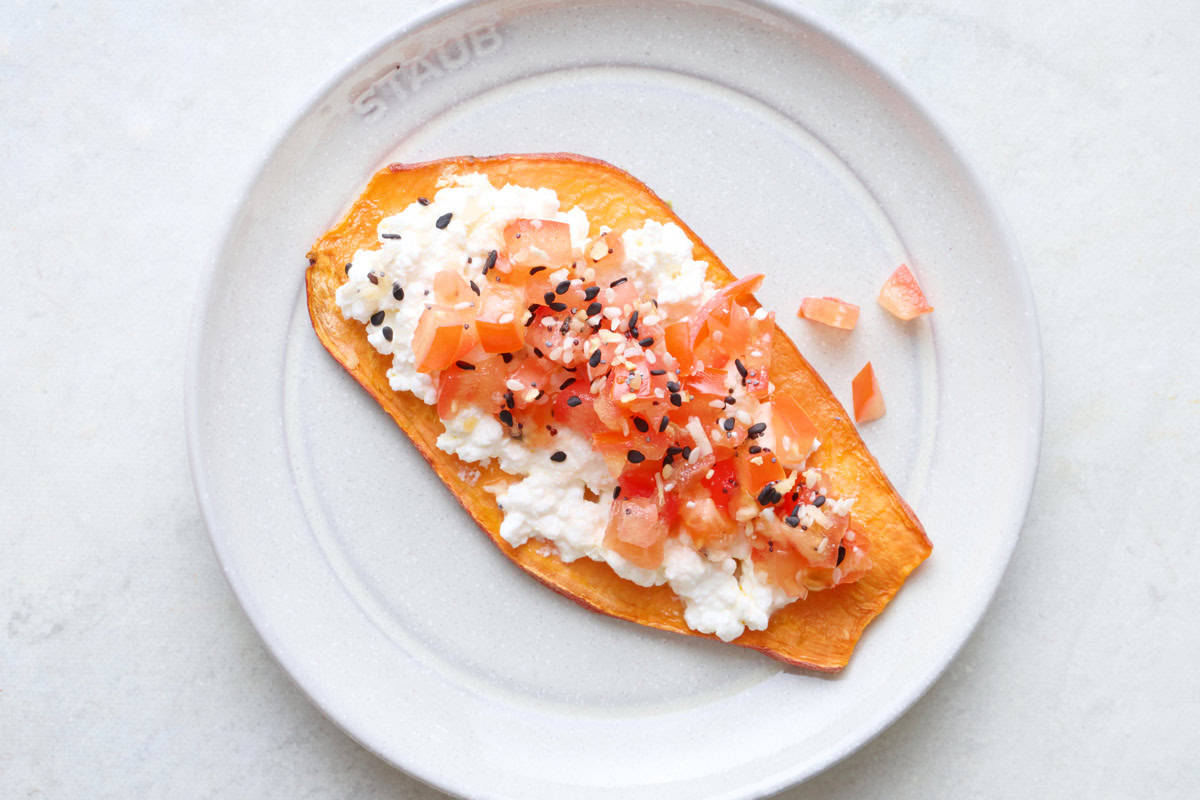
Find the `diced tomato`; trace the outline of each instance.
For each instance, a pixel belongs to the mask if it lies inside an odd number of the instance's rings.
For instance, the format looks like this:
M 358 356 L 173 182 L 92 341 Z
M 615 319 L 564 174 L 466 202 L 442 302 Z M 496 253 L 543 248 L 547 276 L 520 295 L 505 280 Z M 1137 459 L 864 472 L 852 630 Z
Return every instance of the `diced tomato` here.
M 481 346 L 488 353 L 514 353 L 520 350 L 524 343 L 527 329 L 522 322 L 525 309 L 523 298 L 519 291 L 503 284 L 491 284 L 482 298 L 476 321 L 476 328 Z
M 465 370 L 453 364 L 439 374 L 437 407 L 439 419 L 448 419 L 464 407 L 475 406 L 491 411 L 500 406 L 504 389 L 505 372 L 503 363 L 498 359 L 481 360 L 474 370 Z
M 678 511 L 680 529 L 689 536 L 697 547 L 728 548 L 736 542 L 739 534 L 738 526 L 718 506 L 713 498 L 700 493 L 696 493 L 688 497 L 681 497 Z
M 763 274 L 756 274 L 735 281 L 723 287 L 690 318 L 690 338 L 693 346 L 705 330 L 708 319 L 714 312 L 740 297 L 752 293 L 760 287 L 764 278 Z
M 447 269 L 439 271 L 434 277 L 434 293 L 439 303 L 454 311 L 463 311 L 457 307 L 463 303 L 471 303 L 470 308 L 474 308 L 479 298 L 462 276 L 455 271 Z
M 735 461 L 732 457 L 717 462 L 711 467 L 712 477 L 704 477 L 704 484 L 708 493 L 722 513 L 730 517 L 730 503 L 739 485 L 735 471 Z
M 855 417 L 857 423 L 868 422 L 882 417 L 885 412 L 885 405 L 876 376 L 871 363 L 867 362 L 863 369 L 856 375 L 852 382 L 852 392 Z
M 798 315 L 802 318 L 821 323 L 828 326 L 846 330 L 853 330 L 858 320 L 860 311 L 859 306 L 831 297 L 807 297 L 802 300 Z
M 928 303 L 924 294 L 907 265 L 901 264 L 885 282 L 878 296 L 878 303 L 899 319 L 907 321 L 935 310 Z
M 780 481 L 785 477 L 784 468 L 773 452 L 765 451 L 750 453 L 748 447 L 738 448 L 736 459 L 736 472 L 738 483 L 752 496 L 756 497 L 763 488 L 769 483 Z
M 677 322 L 667 325 L 664 329 L 664 341 L 666 349 L 676 360 L 682 370 L 686 371 L 690 369 L 693 359 L 693 354 L 691 345 L 689 324 L 685 322 Z
M 445 368 L 456 361 L 463 346 L 468 350 L 474 343 L 467 334 L 471 326 L 462 313 L 435 308 L 428 309 L 422 314 L 414 334 L 413 347 L 417 371 L 428 373 L 432 373 Z
M 817 429 L 806 412 L 791 395 L 781 392 L 773 396 L 771 430 L 773 434 L 774 444 L 773 450 L 784 465 L 796 467 L 804 464 L 817 436 Z
M 513 267 L 528 269 L 533 267 L 542 266 L 552 270 L 569 265 L 573 261 L 569 227 L 568 223 L 538 219 L 517 219 L 505 226 L 504 235 L 508 258 Z
M 597 416 L 594 396 L 590 393 L 588 382 L 577 380 L 565 389 L 558 392 L 555 400 L 553 417 L 556 421 L 575 431 L 590 435 L 607 430 L 606 426 Z
M 662 563 L 663 543 L 669 532 L 666 524 L 660 519 L 658 506 L 653 498 L 645 497 L 617 498 L 613 505 L 604 543 L 637 566 L 654 570 Z
M 807 590 L 803 578 L 808 565 L 801 556 L 782 541 L 767 537 L 764 547 L 753 551 L 753 562 L 756 570 L 764 573 L 770 583 L 779 587 L 792 596 L 806 596 Z
M 583 252 L 586 265 L 595 269 L 598 282 L 604 277 L 614 276 L 624 263 L 624 247 L 621 237 L 612 231 L 597 237 L 585 246 Z

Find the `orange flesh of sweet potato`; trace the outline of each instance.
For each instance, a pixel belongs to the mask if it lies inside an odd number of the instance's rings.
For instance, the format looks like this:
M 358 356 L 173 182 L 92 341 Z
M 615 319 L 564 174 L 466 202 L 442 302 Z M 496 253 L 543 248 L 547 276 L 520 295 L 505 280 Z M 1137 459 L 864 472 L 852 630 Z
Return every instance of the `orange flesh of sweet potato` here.
M 566 153 L 454 158 L 418 164 L 393 164 L 376 174 L 342 220 L 316 242 L 310 253 L 306 281 L 309 310 L 315 331 L 324 346 L 397 422 L 467 511 L 507 557 L 548 586 L 590 609 L 663 630 L 714 638 L 691 630 L 684 621 L 682 601 L 665 585 L 647 589 L 618 577 L 608 565 L 585 558 L 563 564 L 546 545 L 533 540 L 515 549 L 498 535 L 502 514 L 493 495 L 481 487 L 507 478 L 492 464 L 475 483 L 466 483 L 457 457 L 437 449 L 435 442 L 443 428 L 434 408 L 409 393 L 393 392 L 386 376 L 391 360 L 370 347 L 361 323 L 343 318 L 335 301 L 335 290 L 345 279 L 344 266 L 358 249 L 377 247 L 376 225 L 421 197 L 433 197 L 440 177 L 480 171 L 498 187 L 507 183 L 555 189 L 563 209 L 582 206 L 592 223 L 592 232 L 605 223 L 619 233 L 650 220 L 677 223 L 694 242 L 694 257 L 708 263 L 708 279 L 721 286 L 735 277 L 664 201 L 632 176 L 605 162 Z M 831 391 L 781 330 L 775 329 L 772 372 L 777 391 L 794 395 L 815 422 L 822 444 L 810 463 L 824 470 L 839 496 L 857 496 L 853 516 L 868 532 L 872 567 L 859 581 L 816 592 L 773 613 L 766 631 L 747 631 L 731 643 L 755 649 L 791 664 L 825 672 L 844 668 L 864 628 L 887 605 L 911 571 L 929 555 L 932 547 L 915 515 L 890 484 Z

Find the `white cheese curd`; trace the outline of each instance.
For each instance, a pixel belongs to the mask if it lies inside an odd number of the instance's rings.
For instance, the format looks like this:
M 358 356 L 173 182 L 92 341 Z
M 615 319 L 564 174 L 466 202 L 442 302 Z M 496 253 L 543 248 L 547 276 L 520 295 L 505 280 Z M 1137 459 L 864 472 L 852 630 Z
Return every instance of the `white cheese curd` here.
M 686 233 L 675 223 L 662 224 L 648 219 L 641 228 L 628 230 L 621 236 L 625 254 L 624 271 L 642 293 L 654 296 L 661 304 L 698 303 L 708 299 L 716 290 L 706 279 L 707 263 L 692 259 L 693 245 Z
M 744 631 L 765 629 L 772 612 L 796 599 L 756 575 L 746 542 L 729 553 L 714 551 L 702 556 L 685 540 L 667 540 L 662 566 L 654 571 L 636 566 L 603 545 L 615 483 L 603 458 L 584 436 L 562 428 L 554 443 L 567 457 L 554 463 L 546 451 L 509 436 L 503 426 L 488 413 L 467 406 L 445 421 L 436 446 L 466 463 L 484 465 L 493 461 L 516 480 L 492 488 L 504 513 L 500 535 L 514 547 L 533 539 L 551 543 L 566 563 L 584 557 L 609 564 L 618 575 L 645 587 L 668 583 L 685 604 L 685 620 L 692 629 L 731 641 Z M 503 249 L 503 228 L 516 218 L 549 219 L 568 223 L 573 246 L 580 249 L 587 241 L 590 220 L 579 207 L 562 212 L 555 191 L 507 185 L 497 190 L 482 173 L 449 178 L 427 205 L 415 203 L 379 223 L 380 247 L 356 252 L 336 299 L 344 316 L 366 323 L 369 344 L 393 359 L 387 376 L 394 391 L 410 391 L 428 405 L 437 402 L 436 388 L 428 375 L 416 371 L 411 341 L 438 271 L 454 267 L 467 279 L 479 279 L 488 251 Z M 706 279 L 707 264 L 692 258 L 692 243 L 678 225 L 650 221 L 622 235 L 627 257 L 624 268 L 639 290 L 665 303 L 702 303 L 716 291 Z M 442 229 L 435 224 L 447 214 L 451 219 Z M 830 501 L 834 509 L 846 501 Z

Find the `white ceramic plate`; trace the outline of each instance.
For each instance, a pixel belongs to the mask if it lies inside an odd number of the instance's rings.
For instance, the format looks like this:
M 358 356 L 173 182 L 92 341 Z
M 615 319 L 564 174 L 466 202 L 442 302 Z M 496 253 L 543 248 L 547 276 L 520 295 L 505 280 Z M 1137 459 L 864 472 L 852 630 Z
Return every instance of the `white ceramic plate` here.
M 1040 429 L 1040 360 L 1031 297 L 1011 244 L 974 178 L 927 115 L 879 69 L 823 27 L 790 11 L 732 0 L 693 5 L 612 0 L 567 4 L 496 0 L 446 8 L 406 28 L 331 84 L 290 128 L 250 187 L 232 224 L 196 319 L 188 393 L 189 435 L 197 491 L 220 559 L 247 613 L 283 666 L 332 720 L 381 757 L 448 791 L 479 797 L 744 797 L 773 791 L 812 774 L 861 745 L 909 707 L 945 667 L 983 612 L 1014 546 L 1033 479 Z M 389 419 L 320 347 L 310 327 L 301 286 L 307 249 L 385 162 L 457 155 L 569 150 L 609 160 L 649 183 L 739 273 L 766 272 L 762 298 L 845 403 L 852 375 L 870 358 L 876 365 L 890 411 L 863 435 L 927 527 L 935 551 L 865 634 L 848 670 L 834 679 L 791 670 L 751 651 L 655 631 L 586 612 L 522 574 L 488 543 Z M 894 321 L 873 302 L 880 283 L 901 260 L 913 265 L 938 311 L 914 324 Z M 841 296 L 863 305 L 860 327 L 850 335 L 803 323 L 794 314 L 804 294 Z

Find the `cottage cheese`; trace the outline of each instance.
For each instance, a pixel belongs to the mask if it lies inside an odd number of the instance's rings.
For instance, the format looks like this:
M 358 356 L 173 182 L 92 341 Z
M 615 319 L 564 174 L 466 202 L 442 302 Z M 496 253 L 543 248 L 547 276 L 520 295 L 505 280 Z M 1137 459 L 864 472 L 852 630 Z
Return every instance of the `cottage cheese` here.
M 555 443 L 568 457 L 561 463 L 551 462 L 545 453 L 507 435 L 501 423 L 476 408 L 465 408 L 446 421 L 436 446 L 468 463 L 484 464 L 494 461 L 517 480 L 495 489 L 504 517 L 499 534 L 514 547 L 533 539 L 551 542 L 566 563 L 584 557 L 609 564 L 618 575 L 645 587 L 667 583 L 685 604 L 685 621 L 692 629 L 730 641 L 747 629 L 765 629 L 772 612 L 795 599 L 759 579 L 747 552 L 733 554 L 714 552 L 705 557 L 684 542 L 673 539 L 666 542 L 663 565 L 654 571 L 637 567 L 603 545 L 614 484 L 603 459 L 585 438 L 568 430 L 560 431 Z M 515 218 L 551 219 L 568 223 L 574 247 L 583 247 L 591 224 L 581 208 L 561 211 L 554 191 L 507 185 L 497 189 L 480 173 L 452 177 L 426 205 L 415 203 L 379 223 L 380 247 L 356 252 L 336 298 L 343 315 L 367 324 L 369 343 L 393 361 L 387 376 L 394 391 L 410 391 L 426 403 L 436 403 L 436 389 L 428 376 L 416 371 L 411 341 L 437 271 L 455 267 L 465 278 L 478 278 L 488 251 L 503 247 L 503 227 Z M 703 301 L 715 292 L 706 278 L 707 264 L 692 258 L 692 242 L 677 225 L 650 222 L 623 235 L 626 257 L 625 270 L 640 290 L 666 304 Z M 448 226 L 439 230 L 434 224 L 444 214 L 452 214 Z M 589 500 L 585 488 L 600 500 Z

